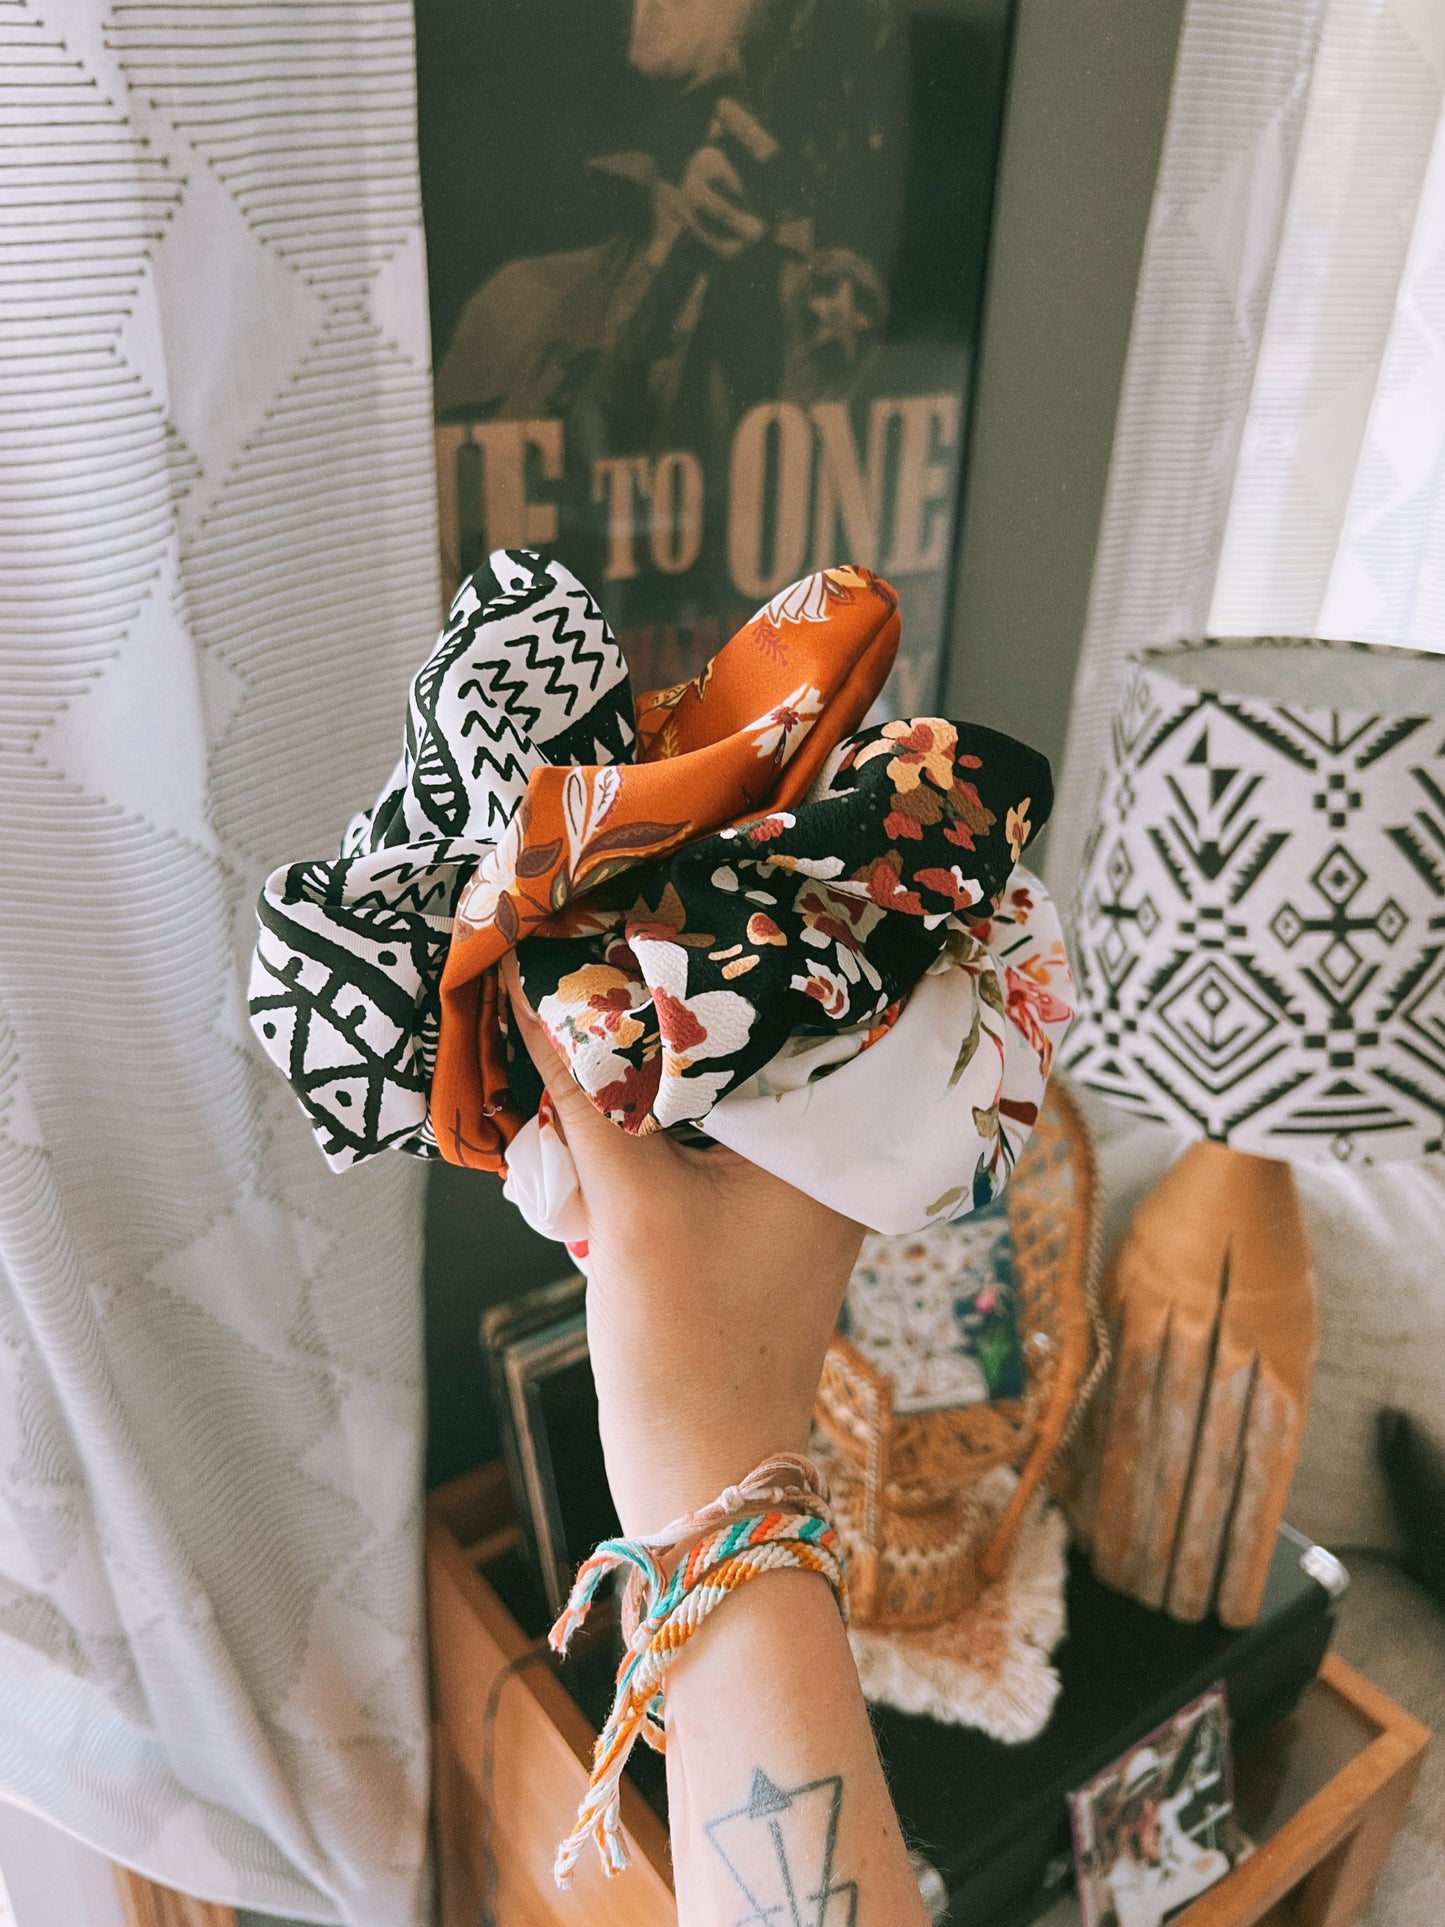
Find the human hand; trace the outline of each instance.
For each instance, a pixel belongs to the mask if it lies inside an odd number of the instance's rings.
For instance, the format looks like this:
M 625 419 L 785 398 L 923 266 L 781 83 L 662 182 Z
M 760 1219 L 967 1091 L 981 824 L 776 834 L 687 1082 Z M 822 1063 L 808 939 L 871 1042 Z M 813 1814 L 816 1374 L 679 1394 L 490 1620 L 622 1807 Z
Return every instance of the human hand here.
M 731 260 L 767 235 L 767 223 L 745 205 L 746 191 L 740 175 L 722 147 L 710 142 L 693 151 L 679 184 L 661 182 L 658 189 L 667 216 L 691 233 L 720 259 Z
M 631 1137 L 596 1111 L 567 1071 L 522 994 L 514 953 L 500 967 L 521 1036 L 546 1085 L 576 1167 L 588 1220 L 588 1332 L 609 1481 L 625 1533 L 649 1533 L 706 1503 L 772 1453 L 805 1452 L 823 1360 L 862 1237 L 861 1227 L 720 1146 L 696 1149 L 665 1136 Z
M 1257 1613 L 1302 1438 L 1317 1339 L 1317 1315 L 1308 1240 L 1289 1166 L 1206 1142 L 1191 1146 L 1140 1206 L 1104 1281 L 1104 1310 L 1115 1339 L 1112 1385 L 1098 1419 L 1087 1478 L 1098 1494 L 1082 1504 L 1095 1572 L 1106 1584 L 1190 1622 L 1214 1609 L 1226 1625 L 1249 1625 Z

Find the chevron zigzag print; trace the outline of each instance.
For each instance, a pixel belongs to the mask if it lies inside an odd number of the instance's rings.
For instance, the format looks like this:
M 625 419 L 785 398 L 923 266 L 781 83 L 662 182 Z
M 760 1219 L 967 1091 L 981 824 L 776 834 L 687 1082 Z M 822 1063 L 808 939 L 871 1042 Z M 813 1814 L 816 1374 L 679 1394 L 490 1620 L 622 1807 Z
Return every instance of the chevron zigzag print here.
M 1082 1006 L 1064 1067 L 1124 1109 L 1264 1156 L 1371 1164 L 1439 1155 L 1445 1144 L 1445 668 L 1427 656 L 1359 645 L 1261 640 L 1151 652 L 1133 665 L 1113 721 L 1113 753 L 1086 853 L 1072 944 Z M 1247 673 L 1249 694 L 1230 684 Z
M 386 1147 L 429 1158 L 438 1155 L 427 1112 L 439 1021 L 438 991 L 460 891 L 516 813 L 531 770 L 552 762 L 611 762 L 629 753 L 634 736 L 623 658 L 591 595 L 561 565 L 500 551 L 459 589 L 436 648 L 412 683 L 403 753 L 376 805 L 348 824 L 338 860 L 296 863 L 273 872 L 261 892 L 250 992 L 253 1027 L 307 1109 L 328 1161 L 337 1170 Z

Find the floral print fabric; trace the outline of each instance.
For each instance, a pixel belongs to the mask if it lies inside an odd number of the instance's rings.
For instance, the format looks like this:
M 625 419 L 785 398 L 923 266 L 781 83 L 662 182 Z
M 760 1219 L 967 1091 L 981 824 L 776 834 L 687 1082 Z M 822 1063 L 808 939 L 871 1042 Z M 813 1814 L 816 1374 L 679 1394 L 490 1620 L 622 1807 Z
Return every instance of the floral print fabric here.
M 950 1070 L 983 1047 L 1000 1066 L 1024 1033 L 1037 1066 L 1051 1020 L 998 974 L 979 935 L 1000 914 L 1017 858 L 1051 802 L 1047 762 L 1008 737 L 931 717 L 858 727 L 890 671 L 899 631 L 895 593 L 867 569 L 826 569 L 774 597 L 692 682 L 632 699 L 620 653 L 590 595 L 557 563 L 501 552 L 459 592 L 437 647 L 414 681 L 403 759 L 375 809 L 352 823 L 338 860 L 289 866 L 267 879 L 252 987 L 253 1024 L 307 1106 L 328 1157 L 339 1166 L 389 1146 L 499 1171 L 542 1098 L 534 1068 L 507 1028 L 495 965 L 515 948 L 524 991 L 583 1091 L 630 1133 L 702 1121 L 756 1079 L 791 1078 L 815 1049 L 818 1070 L 863 1056 L 901 1025 L 929 972 L 962 970 L 972 987 Z M 1009 1156 L 998 1124 L 970 1190 L 992 1189 Z M 998 1095 L 979 1086 L 973 1110 L 995 1118 Z
M 1057 910 L 1040 883 L 1019 866 L 992 918 L 950 925 L 942 952 L 908 997 L 877 1024 L 795 1036 L 764 1068 L 714 1105 L 699 1127 L 705 1134 L 876 1232 L 899 1236 L 942 1225 L 998 1197 L 1037 1120 L 1051 1066 L 1073 1016 L 1073 989 Z M 546 1104 L 509 1146 L 506 1192 L 535 1230 L 563 1241 L 585 1264 L 586 1224 L 570 1154 L 553 1127 Z
M 506 1145 L 536 1107 L 540 1089 L 526 1054 L 503 1049 L 497 1021 L 496 963 L 515 947 L 527 995 L 582 1088 L 627 1130 L 639 1132 L 697 1117 L 786 1037 L 788 1021 L 757 1022 L 768 992 L 732 987 L 741 953 L 713 957 L 740 938 L 719 939 L 723 923 L 700 914 L 696 884 L 720 865 L 671 867 L 679 853 L 729 827 L 800 807 L 831 752 L 859 725 L 890 671 L 900 632 L 894 591 L 866 569 L 822 570 L 774 598 L 741 629 L 695 680 L 637 700 L 637 742 L 630 762 L 534 768 L 509 829 L 460 896 L 444 978 L 431 1119 L 444 1156 L 459 1163 L 501 1170 Z M 611 701 L 631 709 L 626 683 L 612 688 Z
M 861 732 L 832 754 L 805 802 L 701 839 L 628 881 L 635 894 L 625 910 L 588 909 L 585 934 L 521 943 L 518 968 L 529 1001 L 596 1107 L 634 1133 L 705 1117 L 717 1101 L 775 1058 L 794 1038 L 882 1024 L 968 921 L 991 914 L 1030 826 L 1022 812 L 1031 792 L 1047 804 L 1047 766 L 1007 738 L 931 718 Z

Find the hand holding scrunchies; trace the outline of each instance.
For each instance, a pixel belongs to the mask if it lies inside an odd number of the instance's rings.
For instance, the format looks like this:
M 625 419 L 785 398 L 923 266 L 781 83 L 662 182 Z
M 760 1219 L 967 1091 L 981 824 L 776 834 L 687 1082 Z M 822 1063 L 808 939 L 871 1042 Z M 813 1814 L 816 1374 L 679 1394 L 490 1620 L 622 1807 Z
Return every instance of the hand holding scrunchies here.
M 590 595 L 559 563 L 501 551 L 459 591 L 439 643 L 413 683 L 404 754 L 378 805 L 350 826 L 338 859 L 279 869 L 264 886 L 250 1003 L 256 1031 L 303 1101 L 328 1159 L 337 1169 L 389 1146 L 512 1174 L 509 1190 L 538 1227 L 567 1237 L 570 1158 L 537 1115 L 542 1091 L 528 1056 L 508 1033 L 495 966 L 515 948 L 521 988 L 576 1081 L 597 1108 L 631 1134 L 689 1123 L 817 1195 L 842 1171 L 875 1175 L 839 1206 L 881 1229 L 906 1229 L 996 1191 L 1036 1116 L 1051 1055 L 1071 1014 L 1071 987 L 1053 905 L 1016 861 L 1051 802 L 1045 759 L 998 733 L 926 717 L 859 729 L 891 668 L 899 633 L 895 593 L 869 570 L 840 568 L 810 576 L 762 608 L 694 681 L 632 701 L 621 654 Z

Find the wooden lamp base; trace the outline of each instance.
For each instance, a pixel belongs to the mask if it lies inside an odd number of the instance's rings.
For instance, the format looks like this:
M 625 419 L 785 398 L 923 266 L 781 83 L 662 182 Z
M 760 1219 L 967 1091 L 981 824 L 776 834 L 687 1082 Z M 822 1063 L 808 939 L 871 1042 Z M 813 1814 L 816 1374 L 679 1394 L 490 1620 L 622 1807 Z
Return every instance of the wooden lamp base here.
M 1301 1443 L 1317 1345 L 1317 1308 L 1310 1247 L 1290 1166 L 1211 1142 L 1192 1144 L 1140 1205 L 1105 1277 L 1102 1305 L 1113 1336 L 1113 1366 L 1083 1441 L 1073 1506 L 1076 1527 L 1091 1545 L 1094 1570 L 1103 1583 L 1190 1622 L 1212 1611 L 1229 1627 L 1249 1626 L 1256 1618 Z

